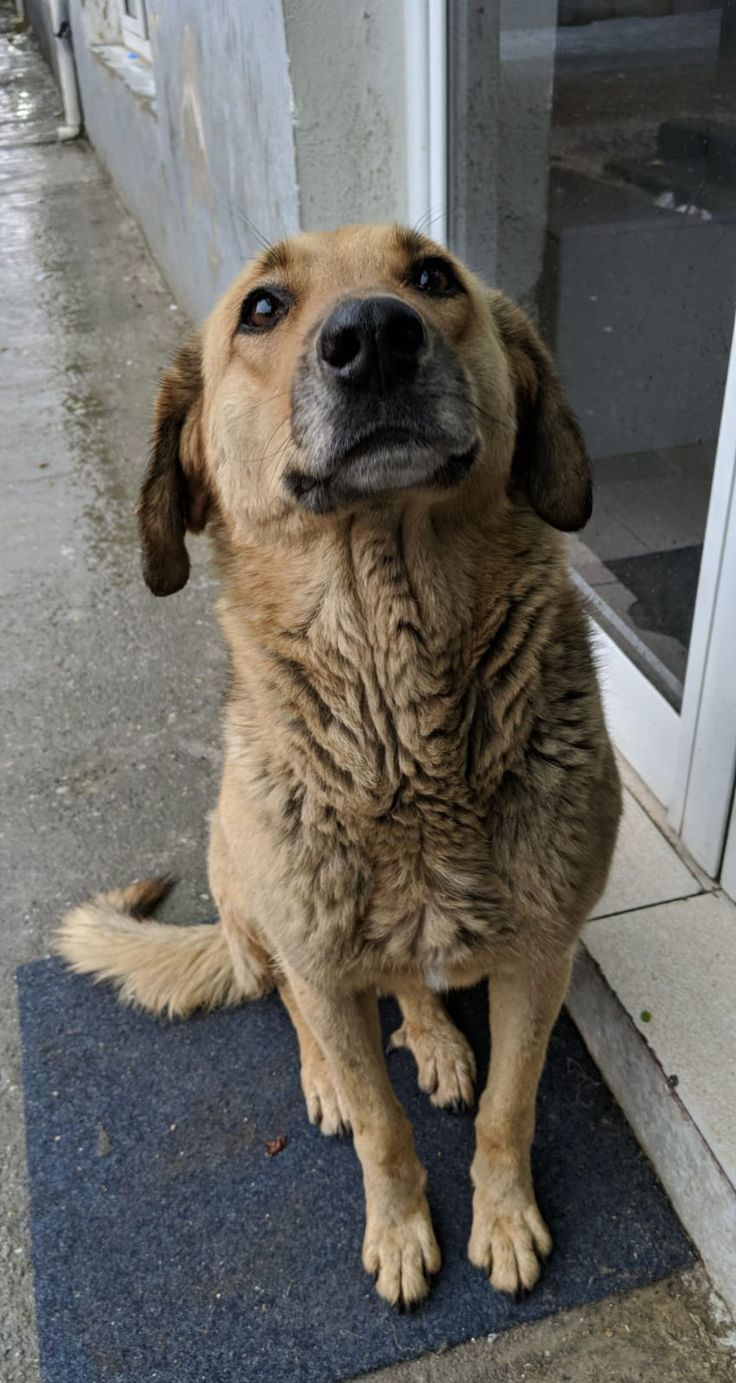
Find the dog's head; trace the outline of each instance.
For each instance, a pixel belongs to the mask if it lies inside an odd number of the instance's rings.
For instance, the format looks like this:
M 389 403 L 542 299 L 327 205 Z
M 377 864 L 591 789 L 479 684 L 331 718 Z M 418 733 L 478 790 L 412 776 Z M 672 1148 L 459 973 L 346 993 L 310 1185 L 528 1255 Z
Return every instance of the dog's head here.
M 244 270 L 216 307 L 197 338 L 179 352 L 159 391 L 151 456 L 138 507 L 146 580 L 155 594 L 170 594 L 185 585 L 189 569 L 184 532 L 201 529 L 213 511 L 231 536 L 252 539 L 264 524 L 328 524 L 358 506 L 403 504 L 409 498 L 430 504 L 530 505 L 544 521 L 564 531 L 582 527 L 590 513 L 590 471 L 582 439 L 549 356 L 527 319 L 502 295 L 490 292 L 452 256 L 416 233 L 395 227 L 367 226 L 299 236 L 268 249 Z

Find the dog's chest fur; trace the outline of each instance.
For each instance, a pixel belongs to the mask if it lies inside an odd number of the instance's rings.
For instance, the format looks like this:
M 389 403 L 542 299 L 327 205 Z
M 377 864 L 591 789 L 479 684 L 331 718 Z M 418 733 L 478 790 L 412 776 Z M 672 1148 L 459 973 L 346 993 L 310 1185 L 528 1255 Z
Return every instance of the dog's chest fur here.
M 493 864 L 488 832 L 488 810 L 499 780 L 518 763 L 533 725 L 540 672 L 539 654 L 548 636 L 555 576 L 528 565 L 526 573 L 493 597 L 479 592 L 475 575 L 456 570 L 452 584 L 420 562 L 413 565 L 397 535 L 372 533 L 362 542 L 355 541 L 305 629 L 279 634 L 253 661 L 254 674 L 241 703 L 231 705 L 243 781 L 256 798 L 286 872 L 300 893 L 300 926 L 324 948 L 341 949 L 343 963 L 372 950 L 390 967 L 419 964 L 440 985 L 448 964 L 464 963 L 479 944 L 507 927 L 509 896 Z

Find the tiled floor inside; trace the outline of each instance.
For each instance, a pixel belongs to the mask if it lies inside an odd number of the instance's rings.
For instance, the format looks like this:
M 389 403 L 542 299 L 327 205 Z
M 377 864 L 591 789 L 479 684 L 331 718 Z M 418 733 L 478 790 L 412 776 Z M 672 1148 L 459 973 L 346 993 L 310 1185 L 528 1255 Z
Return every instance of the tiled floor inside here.
M 684 680 L 706 520 L 715 448 L 713 444 L 676 448 L 669 451 L 608 458 L 595 464 L 596 500 L 594 513 L 583 538 L 572 538 L 571 557 L 575 570 L 593 593 L 598 610 L 623 637 L 624 647 L 639 643 L 639 661 L 667 698 L 679 704 Z

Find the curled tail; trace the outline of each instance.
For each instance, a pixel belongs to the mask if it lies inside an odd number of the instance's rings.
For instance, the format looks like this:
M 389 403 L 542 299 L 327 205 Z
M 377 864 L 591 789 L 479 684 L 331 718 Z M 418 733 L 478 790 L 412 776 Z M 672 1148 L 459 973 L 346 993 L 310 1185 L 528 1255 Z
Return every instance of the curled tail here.
M 95 981 L 110 981 L 117 986 L 120 998 L 155 1013 L 165 1013 L 170 1017 L 183 1017 L 199 1007 L 213 1008 L 234 1004 L 266 992 L 272 982 L 267 970 L 241 963 L 237 974 L 222 923 L 181 926 L 146 920 L 173 886 L 169 878 L 141 880 L 124 889 L 101 894 L 64 916 L 54 947 L 75 973 L 92 975 Z

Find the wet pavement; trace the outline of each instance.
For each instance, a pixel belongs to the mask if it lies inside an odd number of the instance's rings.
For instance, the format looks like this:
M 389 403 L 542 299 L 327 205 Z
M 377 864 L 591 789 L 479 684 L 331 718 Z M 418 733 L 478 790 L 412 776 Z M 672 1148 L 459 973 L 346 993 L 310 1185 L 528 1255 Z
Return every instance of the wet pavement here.
M 224 661 L 210 615 L 213 587 L 206 571 L 204 544 L 192 544 L 195 564 L 188 589 L 166 601 L 155 601 L 142 584 L 132 509 L 146 450 L 148 423 L 156 379 L 186 328 L 135 224 L 123 211 L 87 143 L 58 145 L 55 132 L 62 110 L 56 87 L 27 35 L 17 35 L 4 5 L 0 53 L 0 404 L 2 419 L 0 578 L 3 623 L 1 672 L 3 808 L 0 840 L 4 902 L 0 948 L 0 1378 L 3 1383 L 29 1383 L 37 1377 L 28 1248 L 14 972 L 18 963 L 44 955 L 61 911 L 93 890 L 169 869 L 182 879 L 167 912 L 192 921 L 211 911 L 205 875 L 206 814 L 214 799 L 219 758 L 217 715 Z
M 132 509 L 145 455 L 148 421 L 156 379 L 186 328 L 133 220 L 125 213 L 86 143 L 59 146 L 54 135 L 62 111 L 57 91 L 28 35 L 17 35 L 10 6 L 3 4 L 0 40 L 0 312 L 0 407 L 2 414 L 0 585 L 3 625 L 0 692 L 3 708 L 3 895 L 0 989 L 0 1373 L 1 1383 L 34 1383 L 38 1376 L 30 1268 L 14 971 L 18 964 L 44 955 L 61 911 L 98 888 L 117 885 L 150 872 L 171 871 L 182 879 L 164 914 L 192 922 L 211 911 L 205 872 L 206 814 L 215 797 L 220 755 L 217 711 L 224 681 L 224 659 L 210 613 L 215 586 L 208 572 L 204 542 L 193 542 L 193 576 L 184 592 L 159 602 L 141 584 Z M 718 1343 L 704 1276 L 699 1269 L 666 1284 L 598 1307 L 395 1371 L 407 1380 L 537 1379 L 598 1379 L 621 1379 L 730 1379 L 732 1366 Z

